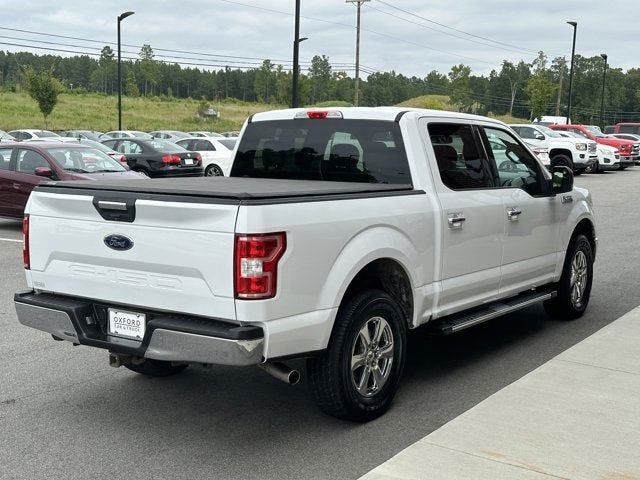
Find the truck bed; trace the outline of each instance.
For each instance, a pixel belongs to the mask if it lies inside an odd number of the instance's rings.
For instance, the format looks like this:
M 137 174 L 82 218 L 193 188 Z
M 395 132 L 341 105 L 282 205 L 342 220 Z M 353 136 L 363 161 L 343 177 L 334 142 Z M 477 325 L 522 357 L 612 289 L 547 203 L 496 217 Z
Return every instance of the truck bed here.
M 174 201 L 181 197 L 186 197 L 195 201 L 204 199 L 208 199 L 230 203 L 278 203 L 284 201 L 317 201 L 329 196 L 333 201 L 337 197 L 354 198 L 423 193 L 413 189 L 412 185 L 397 185 L 373 183 L 363 183 L 272 179 L 225 177 L 197 177 L 193 178 L 168 178 L 148 180 L 108 181 L 82 181 L 46 182 L 35 188 L 40 191 L 82 195 L 117 195 L 123 198 L 142 198 L 159 195 L 171 197 Z

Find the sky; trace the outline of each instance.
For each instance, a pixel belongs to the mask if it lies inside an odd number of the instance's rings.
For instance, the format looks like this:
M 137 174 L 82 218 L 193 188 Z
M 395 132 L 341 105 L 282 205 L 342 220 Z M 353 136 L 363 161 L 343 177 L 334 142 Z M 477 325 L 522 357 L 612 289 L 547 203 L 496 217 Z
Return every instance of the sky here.
M 499 70 L 503 60 L 531 62 L 541 49 L 552 59 L 558 56 L 570 57 L 573 29 L 566 21 L 578 21 L 576 53 L 587 57 L 606 52 L 611 67 L 626 69 L 640 67 L 637 51 L 640 22 L 640 0 L 615 0 L 594 2 L 559 0 L 369 0 L 362 4 L 360 59 L 364 77 L 368 72 L 393 70 L 408 76 L 424 77 L 433 69 L 447 74 L 452 65 L 462 63 L 471 66 L 474 74 L 487 74 L 493 69 Z M 116 18 L 121 12 L 132 11 L 136 13 L 122 22 L 123 57 L 136 57 L 142 43 L 151 44 L 157 59 L 205 68 L 254 67 L 267 58 L 290 69 L 292 54 L 295 0 L 101 0 L 28 0 L 27 7 L 19 2 L 0 1 L 0 50 L 46 53 L 68 56 L 76 52 L 98 53 L 105 42 L 116 42 Z M 303 74 L 314 55 L 327 55 L 336 70 L 345 70 L 352 76 L 355 61 L 356 5 L 342 0 L 301 0 L 300 36 L 309 38 L 300 43 L 300 61 Z M 9 28 L 76 38 L 63 38 L 16 31 Z M 25 45 L 68 50 L 64 52 L 25 47 Z

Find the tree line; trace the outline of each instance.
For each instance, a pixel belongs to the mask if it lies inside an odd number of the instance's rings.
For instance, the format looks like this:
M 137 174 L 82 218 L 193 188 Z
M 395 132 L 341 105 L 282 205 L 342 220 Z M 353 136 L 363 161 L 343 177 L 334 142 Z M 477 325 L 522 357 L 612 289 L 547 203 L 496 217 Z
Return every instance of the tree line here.
M 550 59 L 541 51 L 537 56 L 529 61 L 522 60 L 517 63 L 506 61 L 487 75 L 474 75 L 470 67 L 463 64 L 455 65 L 445 74 L 432 69 L 425 77 L 407 76 L 392 71 L 371 73 L 360 84 L 360 104 L 368 106 L 393 105 L 418 96 L 434 94 L 448 96 L 457 110 L 480 114 L 508 115 L 531 119 L 544 115 L 564 115 L 568 97 L 569 65 L 564 57 Z M 255 68 L 245 69 L 227 67 L 215 69 L 189 67 L 157 60 L 151 45 L 143 45 L 136 60 L 127 59 L 122 62 L 124 94 L 132 96 L 163 96 L 209 100 L 232 98 L 242 100 L 286 105 L 290 102 L 292 73 L 268 59 Z M 117 59 L 111 47 L 105 45 L 99 58 L 82 55 L 67 57 L 52 55 L 38 55 L 27 52 L 0 52 L 0 88 L 7 91 L 15 91 L 26 86 L 25 70 L 30 69 L 36 72 L 49 71 L 65 90 L 75 92 L 99 92 L 108 95 L 117 94 Z M 352 103 L 355 80 L 344 70 L 332 67 L 329 57 L 316 54 L 308 67 L 300 71 L 299 96 L 301 105 L 313 105 L 330 101 Z M 604 68 L 604 60 L 599 56 L 589 57 L 575 56 L 572 108 L 572 121 L 597 124 L 599 120 Z M 625 72 L 619 68 L 609 68 L 606 73 L 604 124 L 627 120 L 640 120 L 640 69 L 634 68 Z M 438 109 L 438 102 L 428 105 Z

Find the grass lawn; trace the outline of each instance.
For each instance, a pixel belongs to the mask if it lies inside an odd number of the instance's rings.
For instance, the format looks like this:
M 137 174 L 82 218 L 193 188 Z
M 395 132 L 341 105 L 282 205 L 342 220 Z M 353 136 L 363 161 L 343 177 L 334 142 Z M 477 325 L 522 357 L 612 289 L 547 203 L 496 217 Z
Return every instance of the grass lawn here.
M 262 104 L 228 100 L 219 104 L 213 102 L 209 105 L 215 109 L 220 109 L 221 117 L 217 120 L 201 120 L 196 115 L 199 104 L 198 100 L 160 97 L 142 98 L 123 97 L 123 110 L 122 114 L 123 128 L 150 131 L 159 129 L 228 131 L 239 129 L 246 118 L 256 112 L 287 107 L 283 105 Z M 117 130 L 117 97 L 98 94 L 67 94 L 59 94 L 57 106 L 47 120 L 47 127 L 52 130 L 85 129 L 104 131 Z M 45 123 L 36 103 L 25 93 L 0 92 L 0 129 L 7 131 L 22 128 L 45 128 Z
M 171 129 L 184 131 L 199 130 L 221 131 L 238 130 L 248 116 L 257 112 L 288 107 L 283 105 L 252 103 L 229 99 L 219 103 L 211 102 L 210 107 L 221 110 L 221 118 L 214 120 L 201 120 L 196 116 L 200 101 L 192 99 L 180 99 L 164 97 L 125 97 L 123 99 L 123 128 L 147 131 L 162 129 Z M 53 130 L 82 129 L 96 130 L 104 132 L 117 129 L 117 97 L 91 93 L 77 94 L 65 93 L 59 95 L 58 103 L 48 119 L 47 128 Z M 45 128 L 45 123 L 36 103 L 25 93 L 0 92 L 0 129 L 7 131 L 22 128 Z M 425 95 L 402 102 L 398 106 L 457 111 L 456 106 L 451 104 L 447 96 L 439 95 Z M 317 107 L 344 107 L 350 105 L 346 102 L 325 102 Z M 527 122 L 526 120 L 505 116 L 495 116 L 500 120 L 509 123 Z

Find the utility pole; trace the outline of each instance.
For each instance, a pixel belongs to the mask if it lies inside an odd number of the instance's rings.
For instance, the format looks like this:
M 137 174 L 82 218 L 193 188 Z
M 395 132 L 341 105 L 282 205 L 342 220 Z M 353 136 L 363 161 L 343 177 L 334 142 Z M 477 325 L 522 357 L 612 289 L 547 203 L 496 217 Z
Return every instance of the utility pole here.
M 560 117 L 560 108 L 562 96 L 563 79 L 565 66 L 566 62 L 566 58 L 565 60 L 564 56 L 560 62 L 559 85 L 555 115 Z
M 346 3 L 355 3 L 357 7 L 357 14 L 356 37 L 356 43 L 355 66 L 355 74 L 354 97 L 354 106 L 358 106 L 359 102 L 359 56 L 360 36 L 361 14 L 361 5 L 365 2 L 371 0 L 346 0 Z

